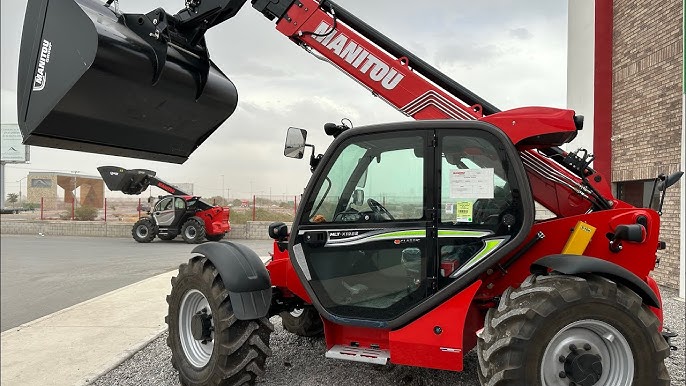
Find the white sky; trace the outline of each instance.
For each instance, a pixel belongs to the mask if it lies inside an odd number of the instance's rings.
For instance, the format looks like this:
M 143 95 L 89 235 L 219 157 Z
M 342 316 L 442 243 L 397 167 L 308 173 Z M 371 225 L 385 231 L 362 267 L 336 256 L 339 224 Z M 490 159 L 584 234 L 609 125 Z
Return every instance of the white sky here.
M 30 171 L 56 171 L 98 175 L 96 168 L 103 165 L 153 169 L 166 181 L 194 183 L 196 193 L 207 197 L 221 194 L 223 174 L 225 196 L 228 189 L 232 198 L 247 198 L 251 193 L 276 196 L 300 194 L 310 175 L 307 159 L 296 160 L 283 157 L 283 144 L 287 127 L 292 126 L 309 129 L 308 141 L 322 153 L 330 141 L 323 133 L 323 124 L 349 118 L 355 126 L 408 119 L 333 67 L 316 59 L 291 43 L 275 29 L 274 24 L 253 9 L 248 2 L 236 17 L 209 31 L 207 37 L 212 59 L 234 82 L 239 92 L 239 106 L 234 114 L 182 165 L 35 147 L 31 148 L 31 164 L 6 165 L 6 193 L 19 192 L 19 181 Z M 491 0 L 478 2 L 459 0 L 437 0 L 421 2 L 401 0 L 338 0 L 339 4 L 471 90 L 502 109 L 533 105 L 566 107 L 567 2 L 563 0 Z M 26 0 L 1 1 L 1 123 L 16 123 L 16 83 L 19 47 Z M 182 8 L 183 0 L 120 0 L 120 10 L 129 13 L 144 13 L 160 6 L 172 14 Z

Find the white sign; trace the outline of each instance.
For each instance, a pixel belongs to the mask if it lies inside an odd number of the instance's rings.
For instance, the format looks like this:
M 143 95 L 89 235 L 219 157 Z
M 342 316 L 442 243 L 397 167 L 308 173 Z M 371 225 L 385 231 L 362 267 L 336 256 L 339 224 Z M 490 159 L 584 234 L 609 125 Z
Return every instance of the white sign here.
M 0 161 L 8 163 L 23 163 L 29 161 L 29 146 L 21 144 L 23 140 L 19 126 L 16 124 L 1 124 L 0 143 Z
M 494 168 L 487 168 L 485 169 L 458 169 L 450 170 L 450 198 L 485 199 L 494 199 Z

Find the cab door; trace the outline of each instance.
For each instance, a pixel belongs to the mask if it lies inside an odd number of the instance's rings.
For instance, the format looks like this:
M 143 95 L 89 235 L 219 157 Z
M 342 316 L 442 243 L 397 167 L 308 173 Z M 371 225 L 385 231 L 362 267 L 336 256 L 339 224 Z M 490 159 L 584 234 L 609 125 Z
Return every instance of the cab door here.
M 484 260 L 512 242 L 522 229 L 528 214 L 524 209 L 521 185 L 516 166 L 521 166 L 521 161 L 508 156 L 507 144 L 489 132 L 478 130 L 438 130 L 436 156 L 436 191 L 438 204 L 436 253 L 438 260 L 436 275 L 439 290 L 458 280 Z
M 158 226 L 165 227 L 171 225 L 175 217 L 174 197 L 166 197 L 160 200 L 155 206 L 153 214 L 154 217 Z
M 332 158 L 316 178 L 315 185 L 302 209 L 293 248 L 295 259 L 300 261 L 303 273 L 322 307 L 336 317 L 369 321 L 393 320 L 429 296 L 431 288 L 426 274 L 433 270 L 431 263 L 435 248 L 432 238 L 427 237 L 433 226 L 430 209 L 433 149 L 429 145 L 433 137 L 433 130 L 369 134 L 351 137 L 338 147 Z

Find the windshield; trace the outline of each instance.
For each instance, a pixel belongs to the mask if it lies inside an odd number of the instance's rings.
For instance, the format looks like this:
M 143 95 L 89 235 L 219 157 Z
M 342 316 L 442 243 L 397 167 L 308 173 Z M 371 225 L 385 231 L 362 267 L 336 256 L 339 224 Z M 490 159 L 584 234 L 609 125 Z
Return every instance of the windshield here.
M 423 138 L 415 135 L 402 137 L 387 134 L 353 137 L 341 150 L 326 173 L 320 177 L 315 198 L 310 204 L 309 216 L 305 220 L 312 222 L 324 222 L 389 221 L 395 219 L 420 219 L 423 215 L 423 193 L 424 185 Z

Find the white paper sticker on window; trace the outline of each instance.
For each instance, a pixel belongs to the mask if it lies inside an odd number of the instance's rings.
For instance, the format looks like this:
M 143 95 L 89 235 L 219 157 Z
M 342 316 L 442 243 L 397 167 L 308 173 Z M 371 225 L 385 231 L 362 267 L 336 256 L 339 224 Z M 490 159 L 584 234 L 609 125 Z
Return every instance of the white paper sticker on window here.
M 445 206 L 445 213 L 448 214 L 453 214 L 453 204 L 451 203 L 446 203 Z
M 487 168 L 485 169 L 460 169 L 450 170 L 450 198 L 494 199 L 494 168 Z

